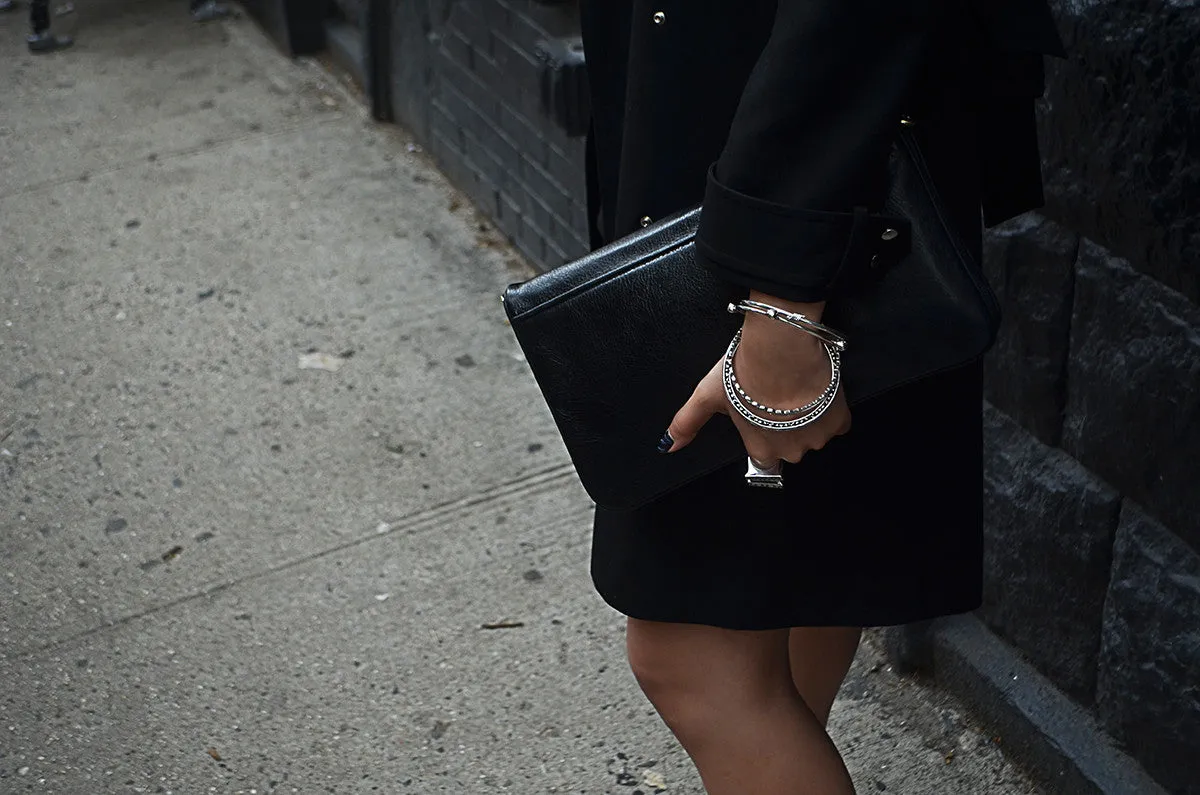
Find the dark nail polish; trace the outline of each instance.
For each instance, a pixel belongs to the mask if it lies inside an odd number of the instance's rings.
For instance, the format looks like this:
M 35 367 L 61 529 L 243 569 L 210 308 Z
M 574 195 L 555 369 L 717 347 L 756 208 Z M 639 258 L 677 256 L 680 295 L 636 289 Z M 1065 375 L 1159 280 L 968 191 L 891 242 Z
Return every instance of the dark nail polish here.
M 666 432 L 658 442 L 657 451 L 662 454 L 668 453 L 674 445 L 674 440 L 668 431 Z

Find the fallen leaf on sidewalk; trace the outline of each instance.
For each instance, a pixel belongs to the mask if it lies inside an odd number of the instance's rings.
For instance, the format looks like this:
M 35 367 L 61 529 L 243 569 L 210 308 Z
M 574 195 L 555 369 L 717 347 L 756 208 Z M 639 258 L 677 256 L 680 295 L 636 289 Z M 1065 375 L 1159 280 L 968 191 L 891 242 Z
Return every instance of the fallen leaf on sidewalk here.
M 214 760 L 219 762 L 223 760 L 219 752 L 213 747 L 210 747 L 205 750 Z
M 332 372 L 336 372 L 341 369 L 346 360 L 341 357 L 319 352 L 300 354 L 298 361 L 298 367 L 303 370 L 310 369 L 323 370 Z
M 183 550 L 183 546 L 174 546 L 162 555 L 163 562 L 168 562 L 178 557 Z
M 525 626 L 524 622 L 518 621 L 498 621 L 500 622 L 485 623 L 481 625 L 481 629 L 492 630 L 503 629 L 520 628 Z

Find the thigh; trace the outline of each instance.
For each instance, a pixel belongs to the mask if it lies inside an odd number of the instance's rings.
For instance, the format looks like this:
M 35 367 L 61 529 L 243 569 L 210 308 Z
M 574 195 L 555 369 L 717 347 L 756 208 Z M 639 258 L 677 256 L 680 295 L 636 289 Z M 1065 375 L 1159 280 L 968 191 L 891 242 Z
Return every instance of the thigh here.
M 714 691 L 768 691 L 790 681 L 788 629 L 753 631 L 726 629 L 712 626 L 648 621 L 629 618 L 627 630 L 627 645 L 631 667 L 644 687 L 677 690 L 705 690 L 710 697 Z
M 789 639 L 791 674 L 796 689 L 822 725 L 826 725 L 834 701 L 858 649 L 862 631 L 857 627 L 798 627 L 791 630 Z

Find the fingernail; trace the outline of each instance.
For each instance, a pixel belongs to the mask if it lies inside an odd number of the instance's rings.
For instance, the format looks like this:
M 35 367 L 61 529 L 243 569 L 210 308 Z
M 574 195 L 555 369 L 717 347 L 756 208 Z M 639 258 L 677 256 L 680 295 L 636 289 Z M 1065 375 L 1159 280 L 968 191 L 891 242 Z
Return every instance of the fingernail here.
M 674 445 L 674 440 L 669 432 L 665 432 L 658 443 L 657 450 L 660 454 L 668 453 Z

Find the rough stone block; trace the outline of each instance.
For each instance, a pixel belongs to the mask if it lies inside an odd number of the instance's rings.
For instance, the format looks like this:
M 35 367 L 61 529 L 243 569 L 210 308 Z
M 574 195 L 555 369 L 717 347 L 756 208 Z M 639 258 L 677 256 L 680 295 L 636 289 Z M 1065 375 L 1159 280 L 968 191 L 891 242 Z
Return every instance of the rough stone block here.
M 1077 700 L 1087 705 L 1093 700 L 1104 600 L 1108 585 L 1113 540 L 1120 508 L 1120 496 L 1099 482 L 1067 455 L 1038 443 L 1012 421 L 990 406 L 985 413 L 984 521 L 985 525 L 985 583 L 982 616 L 995 630 L 1019 647 L 1039 670 Z
M 984 269 L 1001 302 L 1004 318 L 994 349 L 988 354 L 985 370 L 985 393 L 989 401 L 1021 423 L 1044 443 L 1056 446 L 1060 443 L 1066 392 L 1066 363 L 1069 344 L 1075 264 L 1080 236 L 1036 214 L 1027 214 L 992 230 L 985 236 Z
M 1181 795 L 1200 795 L 1200 776 L 1196 775 L 1196 757 L 1200 745 L 1200 555 L 1128 500 L 1124 506 L 1115 546 L 1113 574 L 1105 610 L 1097 709 L 1107 727 L 1169 791 Z
M 1066 61 L 1049 61 L 1047 101 L 1040 124 L 1047 186 L 1047 214 L 1131 260 L 1135 266 L 1195 300 L 1200 300 L 1200 217 L 1195 200 L 1200 193 L 1200 160 L 1195 153 L 1195 131 L 1200 128 L 1200 71 L 1194 67 L 1200 58 L 1200 18 L 1194 2 L 1095 0 L 1051 0 L 1070 55 Z
M 1200 550 L 1200 490 L 1195 485 L 1200 454 L 1200 310 L 1181 295 L 1134 271 L 1127 263 L 1087 240 L 1081 244 L 1076 280 L 1063 445 L 1067 451 Z

